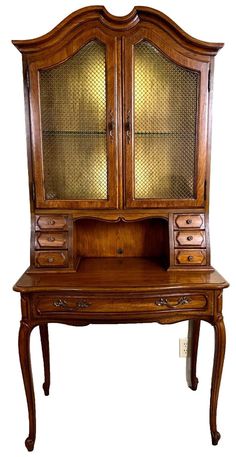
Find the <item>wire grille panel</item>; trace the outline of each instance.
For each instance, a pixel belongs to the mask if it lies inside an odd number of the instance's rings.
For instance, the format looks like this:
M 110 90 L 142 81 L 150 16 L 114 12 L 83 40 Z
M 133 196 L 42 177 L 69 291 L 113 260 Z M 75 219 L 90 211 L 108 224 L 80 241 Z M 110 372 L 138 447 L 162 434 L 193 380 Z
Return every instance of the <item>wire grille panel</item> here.
M 177 199 L 194 198 L 195 194 L 196 130 L 199 82 L 199 73 L 179 66 L 167 58 L 147 41 L 143 41 L 135 46 L 135 88 L 134 92 L 135 128 L 135 198 Z
M 40 71 L 41 116 L 45 191 L 46 199 L 107 199 L 107 162 L 106 139 L 106 80 L 105 45 L 96 41 L 91 41 L 86 45 L 75 55 L 65 62 L 54 68 Z

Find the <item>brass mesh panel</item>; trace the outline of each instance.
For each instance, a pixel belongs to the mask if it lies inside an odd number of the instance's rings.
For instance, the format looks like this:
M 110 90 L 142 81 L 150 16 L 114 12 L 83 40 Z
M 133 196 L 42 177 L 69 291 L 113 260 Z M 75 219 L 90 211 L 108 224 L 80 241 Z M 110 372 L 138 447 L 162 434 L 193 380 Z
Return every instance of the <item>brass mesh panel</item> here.
M 198 100 L 199 73 L 179 66 L 165 57 L 150 43 L 143 41 L 135 46 L 135 100 L 134 104 L 135 110 L 135 198 L 144 198 L 176 199 L 187 198 L 195 198 L 195 165 L 197 108 Z
M 54 68 L 40 71 L 41 114 L 45 189 L 46 199 L 107 199 L 107 164 L 106 141 L 106 91 L 105 46 L 97 41 L 91 41 L 70 59 Z

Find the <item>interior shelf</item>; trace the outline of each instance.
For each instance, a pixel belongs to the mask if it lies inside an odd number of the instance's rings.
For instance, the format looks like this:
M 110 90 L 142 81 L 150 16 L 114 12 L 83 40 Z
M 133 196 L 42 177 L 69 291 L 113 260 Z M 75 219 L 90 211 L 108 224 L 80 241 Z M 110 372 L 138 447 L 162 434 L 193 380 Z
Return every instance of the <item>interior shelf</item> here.
M 186 137 L 193 136 L 196 134 L 193 132 L 160 132 L 156 131 L 158 132 L 135 132 L 135 135 L 140 136 L 173 136 Z
M 67 130 L 63 131 L 59 130 L 58 131 L 50 130 L 44 130 L 42 135 L 53 135 L 51 136 L 58 135 L 82 135 L 80 136 L 106 135 L 106 131 L 73 131 Z M 171 136 L 173 135 L 183 137 L 187 137 L 195 135 L 195 133 L 193 132 L 173 132 L 175 131 L 169 132 L 159 132 L 161 131 L 152 132 L 138 131 L 140 132 L 135 132 L 135 135 L 140 136 Z
M 52 135 L 50 136 L 59 135 L 66 135 L 71 136 L 69 135 L 75 136 L 73 135 L 86 136 L 93 136 L 102 135 L 106 135 L 106 132 L 104 131 L 58 131 L 44 130 L 43 133 L 43 135 Z

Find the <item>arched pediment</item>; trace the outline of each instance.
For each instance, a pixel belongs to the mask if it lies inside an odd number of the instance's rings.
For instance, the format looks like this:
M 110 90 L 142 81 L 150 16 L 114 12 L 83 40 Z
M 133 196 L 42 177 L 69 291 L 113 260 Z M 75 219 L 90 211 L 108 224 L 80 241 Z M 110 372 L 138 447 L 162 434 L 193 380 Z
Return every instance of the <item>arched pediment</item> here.
M 63 40 L 66 36 L 78 33 L 78 27 L 85 25 L 89 22 L 98 22 L 108 29 L 114 30 L 119 34 L 134 28 L 139 23 L 150 23 L 162 29 L 174 40 L 180 45 L 190 51 L 209 56 L 214 55 L 223 47 L 223 43 L 212 43 L 199 40 L 189 35 L 185 32 L 173 21 L 169 17 L 157 10 L 147 7 L 134 7 L 132 11 L 127 15 L 123 16 L 115 16 L 108 12 L 104 6 L 93 6 L 80 9 L 71 14 L 48 33 L 40 37 L 29 40 L 13 40 L 12 42 L 21 53 L 28 54 L 41 52 L 53 46 L 56 42 Z

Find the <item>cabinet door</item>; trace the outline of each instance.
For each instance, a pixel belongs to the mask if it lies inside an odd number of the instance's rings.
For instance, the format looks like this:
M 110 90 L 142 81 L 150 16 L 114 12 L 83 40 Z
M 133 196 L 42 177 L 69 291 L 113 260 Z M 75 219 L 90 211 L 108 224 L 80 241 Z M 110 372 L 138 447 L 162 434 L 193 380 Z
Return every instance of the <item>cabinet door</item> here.
M 126 155 L 126 207 L 145 207 L 149 208 L 164 207 L 199 207 L 204 205 L 204 191 L 207 143 L 207 130 L 208 74 L 209 64 L 186 56 L 175 49 L 172 41 L 162 40 L 161 35 L 156 33 L 154 25 L 152 30 L 145 28 L 140 28 L 136 33 L 128 34 L 124 41 L 125 57 L 124 61 L 125 83 L 125 97 L 124 128 Z
M 33 165 L 36 189 L 36 206 L 40 208 L 117 208 L 117 169 L 116 136 L 117 132 L 116 123 L 116 90 L 115 86 L 117 66 L 116 61 L 117 57 L 116 40 L 111 34 L 107 34 L 100 30 L 92 29 L 87 25 L 86 30 L 64 46 L 60 45 L 59 50 L 54 49 L 45 56 L 29 65 L 30 75 L 30 98 Z

